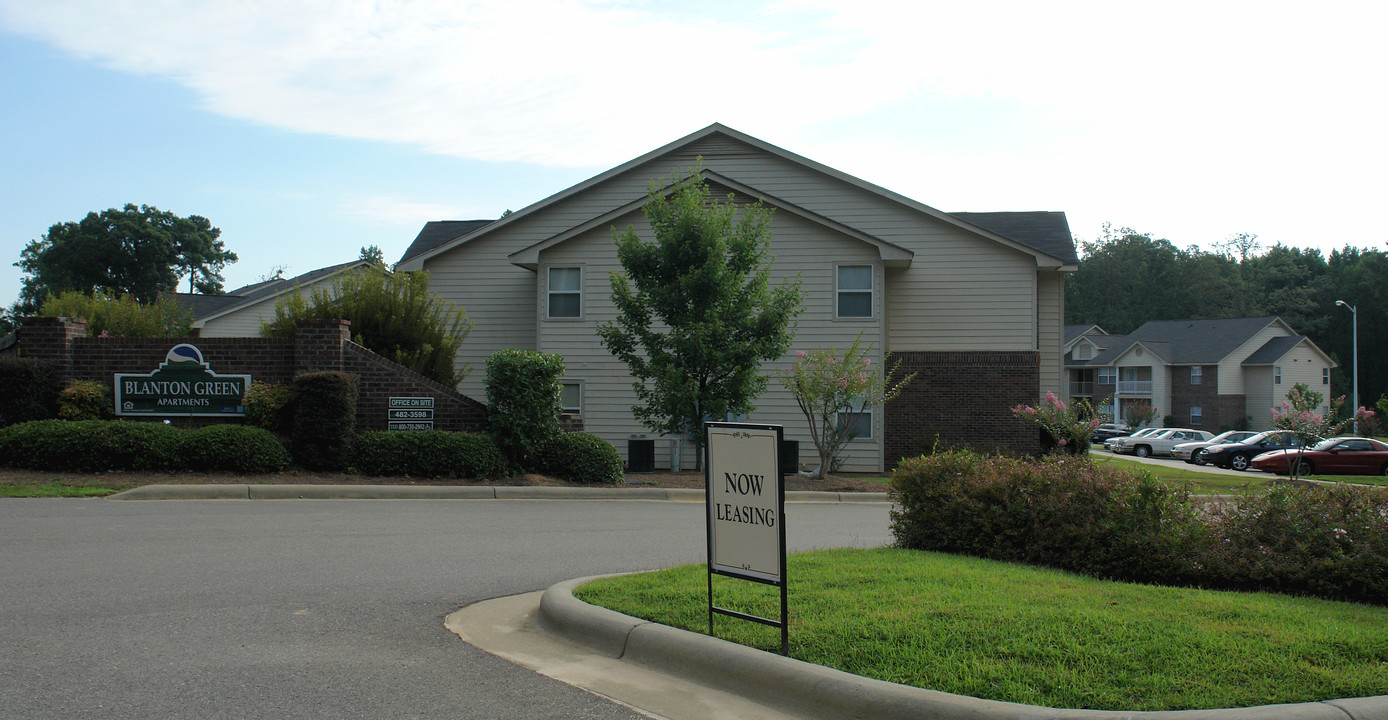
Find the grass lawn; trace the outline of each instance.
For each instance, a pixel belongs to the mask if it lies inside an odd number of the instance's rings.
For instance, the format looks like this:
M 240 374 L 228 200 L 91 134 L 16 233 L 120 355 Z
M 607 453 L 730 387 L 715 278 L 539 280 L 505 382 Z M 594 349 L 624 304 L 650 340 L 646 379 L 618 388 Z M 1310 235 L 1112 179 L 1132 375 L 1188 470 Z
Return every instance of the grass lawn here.
M 1054 707 L 1139 711 L 1235 707 L 1388 694 L 1388 608 L 1257 593 L 1216 592 L 1099 581 L 1049 570 L 933 553 L 884 548 L 868 550 L 826 550 L 790 556 L 788 569 L 792 657 L 877 679 L 974 697 Z M 578 589 L 579 599 L 630 615 L 701 633 L 707 632 L 707 588 L 703 564 L 595 581 Z M 777 589 L 716 575 L 715 604 L 768 617 L 778 616 Z M 714 624 L 717 637 L 778 652 L 780 630 L 718 615 Z
M 0 474 L 0 498 L 7 497 L 101 497 L 131 489 L 140 483 L 111 479 L 98 475 L 84 477 L 42 478 L 26 477 L 20 478 L 10 477 Z

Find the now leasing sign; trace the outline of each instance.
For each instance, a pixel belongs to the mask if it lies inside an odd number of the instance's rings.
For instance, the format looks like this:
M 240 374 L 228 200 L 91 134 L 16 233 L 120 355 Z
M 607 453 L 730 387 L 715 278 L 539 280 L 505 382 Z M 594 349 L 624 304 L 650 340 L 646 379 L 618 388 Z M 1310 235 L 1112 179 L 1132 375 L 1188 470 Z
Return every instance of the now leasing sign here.
M 781 628 L 783 654 L 788 653 L 788 625 L 785 565 L 784 487 L 779 455 L 783 429 L 779 426 L 738 423 L 705 423 L 708 544 L 709 602 L 709 633 L 713 634 L 715 613 Z M 714 603 L 714 574 L 731 576 L 780 587 L 780 619 L 765 618 L 719 607 Z
M 210 369 L 197 348 L 190 344 L 179 344 L 168 351 L 165 361 L 148 374 L 115 373 L 115 410 L 118 415 L 238 416 L 244 415 L 243 397 L 252 380 L 250 375 L 219 375 Z

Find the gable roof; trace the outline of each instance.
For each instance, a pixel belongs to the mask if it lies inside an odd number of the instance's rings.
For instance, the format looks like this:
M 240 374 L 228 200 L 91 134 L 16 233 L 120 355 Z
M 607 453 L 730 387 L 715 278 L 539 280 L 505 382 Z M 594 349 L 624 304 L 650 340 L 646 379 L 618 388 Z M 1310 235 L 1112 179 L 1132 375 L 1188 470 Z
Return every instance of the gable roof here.
M 180 293 L 176 294 L 176 300 L 181 306 L 192 309 L 194 316 L 194 326 L 199 327 L 207 321 L 230 313 L 247 306 L 317 282 L 342 271 L 370 265 L 370 261 L 358 259 L 354 261 L 309 271 L 289 279 L 277 278 L 247 285 L 222 295 L 203 295 Z
M 1101 336 L 1106 336 L 1109 334 L 1096 324 L 1085 325 L 1081 324 L 1064 325 L 1064 343 L 1067 347 L 1076 340 L 1082 337 L 1088 336 L 1092 333 Z
M 880 256 L 888 267 L 907 267 L 914 256 L 914 252 L 774 197 L 762 193 L 758 195 L 766 204 L 793 214 L 878 248 Z M 631 202 L 514 253 L 509 256 L 513 263 L 534 270 L 538 265 L 539 253 L 596 227 L 602 227 L 619 217 L 638 210 L 648 201 L 644 196 Z M 718 173 L 705 168 L 700 170 L 700 175 L 711 183 L 747 195 L 759 192 Z M 679 183 L 670 183 L 660 190 L 663 194 L 670 195 L 679 187 Z
M 461 238 L 493 222 L 493 220 L 467 220 L 463 221 L 428 221 L 398 261 L 403 263 L 411 258 L 429 251 L 444 243 Z
M 1294 348 L 1304 341 L 1310 343 L 1309 339 L 1304 336 L 1289 336 L 1272 338 L 1260 348 L 1245 359 L 1240 365 L 1244 366 L 1267 365 L 1274 364 Z
M 719 134 L 911 208 L 926 215 L 1033 256 L 1039 265 L 1064 270 L 1074 270 L 1078 263 L 1063 213 L 1016 213 L 1016 215 L 1058 215 L 1065 227 L 1066 239 L 1059 239 L 1055 218 L 1002 218 L 1012 213 L 968 213 L 978 222 L 972 222 L 941 211 L 881 187 L 790 152 L 715 122 L 702 129 L 559 192 L 487 225 L 417 252 L 411 247 L 401 261 L 402 269 L 414 269 L 426 260 L 461 244 L 481 237 L 659 157 L 671 153 L 712 135 Z M 1010 238 L 978 223 L 988 222 L 1000 227 L 1006 226 L 1026 238 Z M 1056 256 L 1062 243 L 1068 244 L 1068 251 Z
M 1067 218 L 1063 212 L 1053 211 L 1033 211 L 1029 212 L 951 212 L 951 216 L 1024 244 L 1065 261 L 1066 265 L 1077 265 L 1079 261 Z

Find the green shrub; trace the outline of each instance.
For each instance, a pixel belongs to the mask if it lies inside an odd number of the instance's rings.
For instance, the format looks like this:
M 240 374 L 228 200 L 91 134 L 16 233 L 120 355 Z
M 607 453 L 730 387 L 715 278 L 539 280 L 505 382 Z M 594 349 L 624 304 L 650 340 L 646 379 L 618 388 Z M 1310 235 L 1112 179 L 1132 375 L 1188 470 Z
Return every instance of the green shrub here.
M 586 432 L 572 432 L 561 434 L 550 441 L 543 449 L 543 465 L 546 472 L 565 480 L 583 483 L 619 483 L 623 481 L 623 463 L 619 453 L 610 443 L 594 434 Z
M 290 457 L 286 449 L 271 432 L 262 428 L 230 424 L 218 424 L 184 432 L 181 444 L 181 469 L 200 471 L 217 471 L 239 473 L 266 473 L 282 471 L 290 465 Z
M 1208 509 L 1212 530 L 1211 550 L 1204 561 L 1209 578 L 1206 584 L 1215 587 L 1277 591 L 1388 605 L 1388 490 L 1339 484 L 1325 486 L 1274 483 L 1268 488 L 1247 492 L 1233 501 L 1217 503 Z
M 56 418 L 58 409 L 58 396 L 60 389 L 56 373 L 49 365 L 35 360 L 23 358 L 0 358 L 0 427 L 30 421 Z
M 472 327 L 463 310 L 429 290 L 429 273 L 424 271 L 390 273 L 383 268 L 373 266 L 339 274 L 330 284 L 317 286 L 308 295 L 298 292 L 287 293 L 276 303 L 275 318 L 261 327 L 261 335 L 268 337 L 293 337 L 300 319 L 344 319 L 350 321 L 353 341 L 384 357 L 449 387 L 455 387 L 466 375 L 466 369 L 454 366 L 458 351 Z
M 281 436 L 287 436 L 291 433 L 293 425 L 293 410 L 291 402 L 291 391 L 289 387 L 281 384 L 258 382 L 251 382 L 243 398 L 246 422 L 252 426 L 264 429 Z
M 108 419 L 114 415 L 110 390 L 104 383 L 90 380 L 72 380 L 60 391 L 58 414 L 60 418 L 67 420 L 87 420 Z
M 486 391 L 489 409 L 489 427 L 496 442 L 513 466 L 527 470 L 544 469 L 540 450 L 563 433 L 557 421 L 562 409 L 561 397 L 564 368 L 562 356 L 527 350 L 502 349 L 489 356 L 486 365 Z
M 302 467 L 312 470 L 343 470 L 349 465 L 355 421 L 356 382 L 354 377 L 343 372 L 327 371 L 304 373 L 296 376 L 291 389 L 291 400 L 294 410 L 291 450 L 294 460 Z
M 113 336 L 144 337 L 185 337 L 190 335 L 194 318 L 192 310 L 179 304 L 171 295 L 166 295 L 149 304 L 142 304 L 130 295 L 117 296 L 107 291 L 98 291 L 90 295 L 75 291 L 67 291 L 46 301 L 39 312 L 41 316 L 82 318 L 86 320 L 88 336 L 97 337 L 104 332 Z
M 19 424 L 0 430 L 0 457 L 11 466 L 39 470 L 74 471 L 111 471 L 115 470 L 160 471 L 181 468 L 182 430 L 160 423 L 89 420 L 77 421 L 43 420 Z
M 1096 577 L 1138 582 L 1303 594 L 1388 605 L 1388 490 L 1366 487 L 1275 484 L 1229 501 L 1196 506 L 1187 487 L 1166 485 L 1145 474 L 1135 474 L 1077 459 L 1050 459 L 1031 462 L 984 457 L 962 450 L 902 461 L 893 476 L 892 528 L 899 546 L 1053 567 Z
M 506 460 L 489 435 L 452 432 L 434 430 L 401 432 L 375 431 L 361 433 L 357 438 L 353 467 L 363 474 L 379 476 L 406 476 L 431 478 L 484 479 L 501 478 L 506 472 Z
M 899 546 L 959 553 L 1053 567 L 1098 577 L 1153 582 L 1184 582 L 1193 577 L 1192 564 L 1204 536 L 1185 487 L 1164 485 L 1150 476 L 1092 464 L 1085 459 L 1051 458 L 1035 461 L 981 457 L 966 451 L 955 451 L 904 461 L 894 473 L 892 489 L 898 506 L 891 518 Z

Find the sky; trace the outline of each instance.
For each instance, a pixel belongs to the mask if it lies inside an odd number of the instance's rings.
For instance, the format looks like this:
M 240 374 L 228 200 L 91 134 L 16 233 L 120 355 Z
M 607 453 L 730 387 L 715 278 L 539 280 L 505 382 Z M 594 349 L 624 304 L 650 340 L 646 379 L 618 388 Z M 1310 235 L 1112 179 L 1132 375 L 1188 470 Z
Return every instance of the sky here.
M 355 259 L 363 246 L 377 245 L 395 262 L 427 221 L 497 218 L 716 122 L 945 211 L 1065 210 L 1077 242 L 1094 241 L 1107 223 L 1209 250 L 1236 233 L 1254 233 L 1265 246 L 1388 248 L 1380 210 L 1388 194 L 1387 4 L 1366 2 L 950 3 L 861 0 L 658 2 L 635 0 L 192 0 L 0 0 L 0 305 L 18 297 L 20 251 L 52 225 L 129 203 L 209 218 L 239 261 L 223 270 L 229 288 Z

